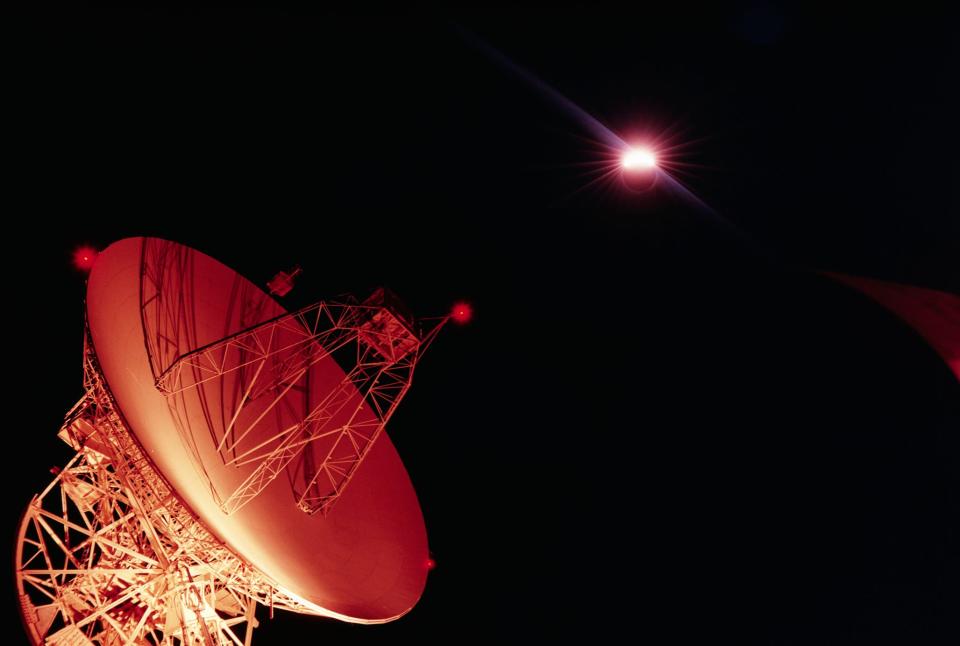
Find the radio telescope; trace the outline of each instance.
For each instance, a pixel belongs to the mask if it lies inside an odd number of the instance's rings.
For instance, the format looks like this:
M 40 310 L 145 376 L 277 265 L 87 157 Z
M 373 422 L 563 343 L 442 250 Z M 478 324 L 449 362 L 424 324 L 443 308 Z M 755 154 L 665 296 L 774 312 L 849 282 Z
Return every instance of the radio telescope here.
M 20 524 L 15 555 L 21 615 L 32 643 L 57 645 L 188 644 L 249 646 L 256 623 L 255 605 L 359 623 L 384 623 L 406 614 L 421 597 L 430 564 L 424 521 L 412 484 L 384 428 L 409 388 L 417 361 L 450 317 L 437 318 L 424 328 L 390 292 L 380 288 L 364 300 L 322 301 L 291 313 L 236 272 L 194 249 L 156 238 L 131 238 L 114 243 L 97 257 L 87 283 L 83 396 L 68 414 L 58 436 L 77 452 L 45 489 L 30 502 Z

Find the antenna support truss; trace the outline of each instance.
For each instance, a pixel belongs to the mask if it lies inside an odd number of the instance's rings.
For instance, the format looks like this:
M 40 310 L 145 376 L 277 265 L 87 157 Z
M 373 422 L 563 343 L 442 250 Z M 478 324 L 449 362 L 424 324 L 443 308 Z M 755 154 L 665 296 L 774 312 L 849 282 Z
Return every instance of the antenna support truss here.
M 411 385 L 415 365 L 442 325 L 442 321 L 421 338 L 393 295 L 381 287 L 362 303 L 319 302 L 292 313 L 282 315 L 180 356 L 157 377 L 156 385 L 174 409 L 189 390 L 210 386 L 238 372 L 244 389 L 230 404 L 231 420 L 216 439 L 224 464 L 252 469 L 240 485 L 220 499 L 221 510 L 231 515 L 255 498 L 289 467 L 296 473 L 291 478 L 298 507 L 307 514 L 328 513 L 350 482 Z M 340 381 L 304 410 L 301 418 L 262 437 L 271 419 L 267 414 L 280 408 L 292 391 L 306 392 L 310 368 L 322 361 L 337 361 L 344 373 Z M 241 424 L 246 406 L 256 400 L 261 413 Z

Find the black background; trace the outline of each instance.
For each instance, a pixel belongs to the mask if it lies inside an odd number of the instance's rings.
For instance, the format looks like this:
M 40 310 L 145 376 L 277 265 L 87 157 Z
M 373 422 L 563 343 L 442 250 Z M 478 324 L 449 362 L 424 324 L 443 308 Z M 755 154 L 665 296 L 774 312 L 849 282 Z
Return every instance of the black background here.
M 257 642 L 420 640 L 450 642 L 572 637 L 652 643 L 821 644 L 955 644 L 959 636 L 958 487 L 960 383 L 917 334 L 874 303 L 815 272 L 841 271 L 957 292 L 960 287 L 956 147 L 956 27 L 947 13 L 911 4 L 910 10 L 841 10 L 789 3 L 604 7 L 593 5 L 411 9 L 361 13 L 293 7 L 127 8 L 41 5 L 11 22 L 12 192 L 6 211 L 8 269 L 9 475 L 4 531 L 12 540 L 20 510 L 69 456 L 53 435 L 80 393 L 83 277 L 69 262 L 81 242 L 101 247 L 127 235 L 160 235 L 197 247 L 260 283 L 298 262 L 305 268 L 290 305 L 387 283 L 421 315 L 442 314 L 456 298 L 470 299 L 477 313 L 471 326 L 448 328 L 429 353 L 390 428 L 420 496 L 437 567 L 418 606 L 400 621 L 371 628 L 282 614 L 258 628 Z M 620 133 L 675 131 L 685 184 L 730 220 L 746 238 L 662 193 L 631 193 L 618 183 L 588 188 L 582 165 L 597 155 L 579 124 L 462 39 L 459 28 L 483 38 Z M 6 602 L 11 644 L 21 636 L 13 593 Z

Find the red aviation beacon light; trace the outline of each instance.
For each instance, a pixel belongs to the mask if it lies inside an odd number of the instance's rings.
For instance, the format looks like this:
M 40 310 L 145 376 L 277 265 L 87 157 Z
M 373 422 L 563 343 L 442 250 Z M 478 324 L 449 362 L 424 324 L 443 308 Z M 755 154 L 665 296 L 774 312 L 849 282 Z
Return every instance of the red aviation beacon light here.
M 93 246 L 85 245 L 76 249 L 73 254 L 73 263 L 76 268 L 85 272 L 89 272 L 92 268 L 98 256 L 98 252 Z
M 473 308 L 469 303 L 461 301 L 454 304 L 449 315 L 451 320 L 462 325 L 470 322 L 473 317 Z

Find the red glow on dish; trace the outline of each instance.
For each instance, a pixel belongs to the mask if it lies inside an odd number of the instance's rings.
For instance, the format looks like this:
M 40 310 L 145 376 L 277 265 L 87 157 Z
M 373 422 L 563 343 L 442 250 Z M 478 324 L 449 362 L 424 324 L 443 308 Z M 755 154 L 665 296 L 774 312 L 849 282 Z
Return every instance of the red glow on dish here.
M 450 316 L 454 322 L 461 324 L 467 323 L 472 319 L 473 313 L 471 305 L 465 302 L 460 302 L 455 304 L 451 310 Z
M 74 251 L 73 258 L 73 262 L 76 268 L 85 271 L 89 271 L 92 267 L 97 258 L 98 252 L 96 249 L 90 246 L 81 246 Z

